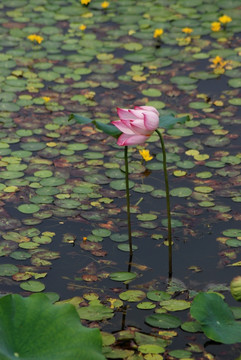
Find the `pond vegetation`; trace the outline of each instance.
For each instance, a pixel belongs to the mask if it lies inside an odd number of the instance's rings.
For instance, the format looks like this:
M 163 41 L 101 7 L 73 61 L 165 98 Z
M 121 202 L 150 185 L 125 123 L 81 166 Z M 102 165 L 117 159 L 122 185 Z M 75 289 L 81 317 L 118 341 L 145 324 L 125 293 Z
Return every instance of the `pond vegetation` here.
M 234 289 L 235 299 L 230 295 L 230 282 L 240 275 L 241 218 L 240 214 L 241 154 L 240 147 L 241 9 L 239 0 L 158 0 L 154 1 L 132 0 L 113 1 L 83 0 L 2 0 L 0 6 L 0 77 L 1 81 L 0 102 L 0 190 L 1 202 L 0 233 L 0 274 L 2 294 L 15 293 L 26 297 L 33 293 L 44 292 L 53 302 L 74 304 L 83 325 L 101 330 L 104 357 L 131 360 L 198 359 L 237 360 L 240 355 L 240 340 L 227 343 L 209 332 L 195 310 L 199 298 L 206 309 L 212 308 L 214 300 L 226 315 L 223 325 L 229 320 L 234 327 L 239 327 L 240 309 L 236 300 L 240 300 Z M 129 252 L 124 152 L 112 136 L 103 131 L 103 127 L 118 119 L 116 108 L 132 108 L 136 106 L 154 106 L 162 117 L 175 118 L 190 117 L 187 122 L 158 128 L 165 140 L 167 168 L 170 189 L 173 268 L 172 277 L 168 276 L 168 224 L 162 150 L 158 135 L 155 131 L 144 144 L 128 147 L 129 182 L 133 256 Z M 71 113 L 86 119 L 85 123 L 79 124 Z

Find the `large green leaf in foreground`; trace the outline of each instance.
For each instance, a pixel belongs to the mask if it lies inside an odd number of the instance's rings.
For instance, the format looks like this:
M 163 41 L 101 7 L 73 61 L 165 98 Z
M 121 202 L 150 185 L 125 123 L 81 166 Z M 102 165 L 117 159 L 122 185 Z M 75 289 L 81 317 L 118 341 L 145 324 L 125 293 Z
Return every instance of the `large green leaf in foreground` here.
M 67 304 L 57 305 L 53 305 L 47 297 L 43 294 L 34 294 L 26 298 L 21 297 L 20 295 L 15 294 L 5 296 L 0 299 L 0 360 L 27 359 L 44 360 L 48 359 L 55 360 L 68 360 L 72 359 L 79 360 L 105 360 L 105 358 L 101 353 L 102 344 L 99 329 L 88 329 L 81 324 L 78 314 L 73 305 Z
M 194 299 L 192 303 L 190 312 L 191 312 L 192 317 L 196 319 L 200 324 L 205 335 L 212 340 L 226 344 L 231 344 L 241 342 L 241 322 L 236 321 L 233 314 L 231 310 L 222 298 L 218 294 L 212 293 L 199 293 Z

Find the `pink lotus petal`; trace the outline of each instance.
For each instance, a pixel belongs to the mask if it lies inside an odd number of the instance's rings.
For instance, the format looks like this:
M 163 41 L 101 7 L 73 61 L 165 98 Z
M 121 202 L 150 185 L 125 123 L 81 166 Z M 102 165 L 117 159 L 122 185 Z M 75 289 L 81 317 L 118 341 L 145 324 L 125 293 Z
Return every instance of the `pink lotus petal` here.
M 157 129 L 159 125 L 159 116 L 154 112 L 149 111 L 144 113 L 144 124 L 146 129 L 150 131 L 153 131 Z
M 117 108 L 117 112 L 120 119 L 121 120 L 133 120 L 133 116 L 129 111 L 128 109 Z
M 132 119 L 134 120 L 138 119 L 142 119 L 144 118 L 143 111 L 141 110 L 135 110 L 129 109 L 131 110 L 128 110 L 131 115 L 132 115 Z
M 131 126 L 129 122 L 127 120 L 126 122 L 121 120 L 116 120 L 118 121 L 112 121 L 111 123 L 117 127 L 120 131 L 126 134 L 133 135 L 136 133 L 133 131 Z
M 159 113 L 155 107 L 149 106 L 139 106 L 141 107 L 135 106 L 134 109 L 138 110 L 151 111 L 155 112 L 159 117 Z
M 140 144 L 145 143 L 148 138 L 148 136 L 142 135 L 133 135 L 121 134 L 119 138 L 118 139 L 117 144 L 121 146 L 135 145 L 139 145 Z
M 131 124 L 131 128 L 136 135 L 143 135 L 148 136 L 153 132 L 151 131 L 146 129 L 145 126 L 142 125 L 137 123 L 137 121 L 133 121 Z M 144 125 L 144 122 L 143 123 Z

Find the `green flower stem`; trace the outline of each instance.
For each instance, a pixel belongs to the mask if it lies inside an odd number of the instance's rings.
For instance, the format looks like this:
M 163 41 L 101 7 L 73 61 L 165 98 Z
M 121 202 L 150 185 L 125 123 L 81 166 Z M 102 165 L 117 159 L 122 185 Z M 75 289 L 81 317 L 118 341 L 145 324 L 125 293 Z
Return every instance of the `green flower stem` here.
M 133 254 L 132 243 L 131 227 L 130 208 L 130 204 L 129 185 L 129 181 L 128 177 L 129 173 L 128 164 L 128 146 L 125 146 L 125 153 L 124 151 L 125 157 L 125 173 L 126 191 L 127 209 L 128 230 L 129 244 L 130 254 L 131 258 Z
M 167 216 L 168 222 L 168 244 L 169 264 L 169 278 L 173 277 L 172 276 L 172 235 L 171 220 L 170 201 L 169 189 L 168 176 L 167 170 L 166 153 L 164 142 L 161 132 L 157 129 L 155 130 L 158 134 L 160 139 L 163 156 L 163 167 L 165 183 L 166 199 Z

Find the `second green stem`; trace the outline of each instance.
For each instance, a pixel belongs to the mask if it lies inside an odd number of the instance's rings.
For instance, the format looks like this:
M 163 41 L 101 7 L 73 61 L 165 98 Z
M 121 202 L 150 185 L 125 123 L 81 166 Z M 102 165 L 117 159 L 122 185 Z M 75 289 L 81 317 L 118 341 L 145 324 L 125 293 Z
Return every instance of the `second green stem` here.
M 163 156 L 163 167 L 165 183 L 166 197 L 167 216 L 168 222 L 168 243 L 169 263 L 169 278 L 173 277 L 172 276 L 172 236 L 171 219 L 170 200 L 169 189 L 168 176 L 167 169 L 166 152 L 163 138 L 161 132 L 157 129 L 156 130 L 157 134 L 158 134 L 160 139 Z
M 130 204 L 129 185 L 129 179 L 128 174 L 129 176 L 128 161 L 128 146 L 125 146 L 125 153 L 124 151 L 125 157 L 125 173 L 126 191 L 127 209 L 128 230 L 129 244 L 130 256 L 134 255 L 133 254 L 132 241 L 131 227 L 130 208 Z

